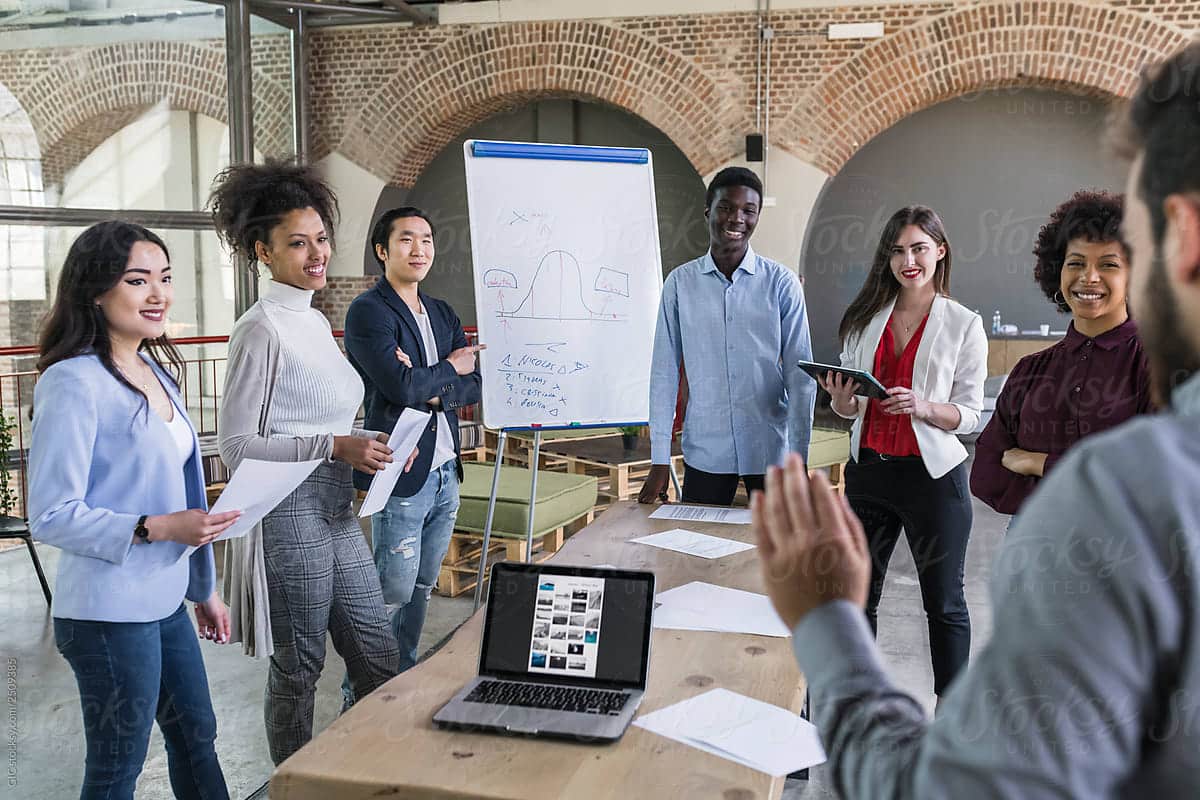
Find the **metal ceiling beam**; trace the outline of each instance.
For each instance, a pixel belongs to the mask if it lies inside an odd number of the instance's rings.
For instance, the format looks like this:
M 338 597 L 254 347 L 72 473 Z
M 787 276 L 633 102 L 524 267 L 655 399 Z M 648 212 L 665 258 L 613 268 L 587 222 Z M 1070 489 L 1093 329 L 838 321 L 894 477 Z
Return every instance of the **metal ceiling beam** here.
M 329 14 L 333 13 L 354 15 L 364 18 L 369 18 L 374 22 L 411 22 L 411 18 L 396 9 L 357 5 L 352 3 L 320 0 L 250 0 L 252 9 L 261 7 L 287 9 L 301 9 Z
M 404 0 L 380 0 L 383 4 L 393 9 L 407 17 L 415 24 L 436 24 L 437 20 L 436 17 L 423 11 L 419 11 Z
M 100 209 L 37 207 L 0 205 L 0 224 L 52 227 L 85 227 L 100 221 L 111 220 L 121 220 L 138 224 L 151 228 L 196 230 L 207 230 L 212 228 L 212 216 L 204 212 L 133 209 Z

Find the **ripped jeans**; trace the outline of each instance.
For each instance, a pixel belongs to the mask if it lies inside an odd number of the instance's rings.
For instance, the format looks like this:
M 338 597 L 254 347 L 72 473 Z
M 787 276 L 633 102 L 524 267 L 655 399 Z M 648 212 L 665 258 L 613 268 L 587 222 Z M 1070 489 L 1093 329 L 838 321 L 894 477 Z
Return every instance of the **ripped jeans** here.
M 401 673 L 415 665 L 420 634 L 425 621 L 429 597 L 437 581 L 454 526 L 459 506 L 459 488 L 455 460 L 450 460 L 431 472 L 420 490 L 410 498 L 391 497 L 383 510 L 372 515 L 372 536 L 375 560 L 392 629 L 399 644 Z
M 383 510 L 373 515 L 371 520 L 374 558 L 391 627 L 399 646 L 399 671 L 403 672 L 417 663 L 419 640 L 426 616 L 429 598 L 438 578 L 441 565 L 447 551 L 459 506 L 459 484 L 455 459 L 451 459 L 430 473 L 421 489 L 411 497 L 390 496 Z M 354 702 L 348 683 L 343 682 L 345 709 Z

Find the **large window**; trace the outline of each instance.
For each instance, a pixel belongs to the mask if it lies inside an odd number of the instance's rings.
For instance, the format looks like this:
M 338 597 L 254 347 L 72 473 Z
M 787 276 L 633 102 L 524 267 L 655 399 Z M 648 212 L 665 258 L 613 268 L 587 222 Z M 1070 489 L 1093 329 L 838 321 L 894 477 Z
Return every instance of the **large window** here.
M 234 319 L 234 278 L 232 262 L 218 246 L 203 210 L 215 175 L 230 162 L 229 108 L 224 6 L 220 4 L 182 0 L 101 0 L 85 3 L 54 3 L 0 18 L 0 105 L 0 206 L 10 209 L 0 230 L 0 347 L 34 344 L 38 322 L 53 298 L 58 271 L 71 240 L 91 221 L 118 216 L 122 210 L 141 215 L 174 214 L 166 224 L 147 223 L 171 245 L 177 290 L 172 329 L 174 336 L 227 335 Z M 252 68 L 255 159 L 294 155 L 290 30 L 254 15 L 250 24 L 252 63 Z
M 14 95 L 0 84 L 0 204 L 43 206 L 42 162 L 37 138 L 28 116 Z M 34 228 L 0 225 L 0 303 L 16 300 L 39 300 L 45 298 L 44 261 L 44 235 L 40 228 Z

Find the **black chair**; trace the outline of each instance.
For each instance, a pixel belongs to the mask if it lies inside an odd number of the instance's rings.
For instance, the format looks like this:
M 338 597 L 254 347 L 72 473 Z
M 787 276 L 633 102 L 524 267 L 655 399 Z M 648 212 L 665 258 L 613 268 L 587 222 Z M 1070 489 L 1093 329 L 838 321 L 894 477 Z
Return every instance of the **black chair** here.
M 34 545 L 26 519 L 9 516 L 0 516 L 0 539 L 22 539 L 28 550 L 36 571 L 47 603 L 51 604 L 52 596 Z

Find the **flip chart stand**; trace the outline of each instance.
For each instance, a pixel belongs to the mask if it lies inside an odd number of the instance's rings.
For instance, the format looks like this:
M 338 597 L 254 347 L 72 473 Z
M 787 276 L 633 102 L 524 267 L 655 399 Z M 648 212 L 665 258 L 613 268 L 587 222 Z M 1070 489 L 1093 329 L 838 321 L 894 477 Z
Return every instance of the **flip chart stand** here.
M 487 557 L 489 552 L 496 500 L 507 436 L 510 430 L 529 430 L 525 428 L 514 429 L 500 428 L 498 437 L 493 476 L 485 523 L 485 528 L 474 595 L 473 611 L 478 609 L 482 602 L 484 581 L 487 574 Z M 528 518 L 527 519 L 525 562 L 529 564 L 532 560 L 536 496 L 540 455 L 541 435 L 544 430 L 576 430 L 582 427 L 599 427 L 597 426 L 565 426 L 554 428 L 539 427 L 533 427 L 534 439 L 529 460 L 529 467 L 531 474 Z M 668 466 L 672 483 L 675 488 L 677 497 L 682 498 L 681 487 L 672 462 L 668 461 Z M 630 422 L 624 426 L 633 426 Z

